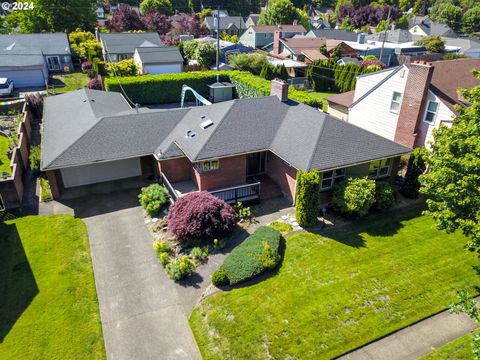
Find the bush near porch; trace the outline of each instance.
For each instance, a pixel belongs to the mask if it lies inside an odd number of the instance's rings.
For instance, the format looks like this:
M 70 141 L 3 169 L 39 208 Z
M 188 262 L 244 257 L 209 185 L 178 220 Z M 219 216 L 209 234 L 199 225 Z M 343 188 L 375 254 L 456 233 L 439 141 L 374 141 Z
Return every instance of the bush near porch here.
M 420 215 L 422 209 L 414 209 L 399 213 L 389 214 L 388 218 L 380 216 L 358 221 L 341 229 L 334 229 L 321 235 L 310 233 L 296 233 L 286 238 L 286 248 L 282 266 L 275 275 L 258 284 L 216 294 L 201 302 L 191 315 L 190 324 L 204 359 L 218 359 L 227 358 L 244 359 L 277 358 L 330 359 L 444 309 L 454 299 L 458 289 L 466 288 L 470 290 L 479 282 L 473 266 L 478 262 L 475 254 L 464 253 L 466 239 L 459 233 L 449 235 L 437 230 L 432 219 Z

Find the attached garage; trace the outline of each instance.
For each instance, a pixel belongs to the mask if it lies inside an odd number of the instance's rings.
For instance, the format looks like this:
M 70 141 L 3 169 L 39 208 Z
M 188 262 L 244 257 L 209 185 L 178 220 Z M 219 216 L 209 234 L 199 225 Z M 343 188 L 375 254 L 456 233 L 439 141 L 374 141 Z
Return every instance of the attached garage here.
M 37 87 L 44 86 L 48 76 L 44 75 L 42 67 L 35 69 L 18 69 L 4 70 L 0 70 L 0 78 L 7 78 L 13 80 L 15 88 Z
M 179 73 L 183 71 L 183 65 L 182 63 L 178 64 L 179 63 L 175 64 L 144 64 L 143 68 L 143 72 L 145 73 L 152 74 L 164 74 L 175 73 Z
M 131 159 L 120 160 L 87 165 L 71 167 L 61 169 L 61 173 L 64 187 L 68 188 L 85 185 L 139 176 L 141 176 L 142 171 L 140 158 L 129 158 Z
M 48 79 L 48 71 L 42 54 L 32 50 L 27 52 L 18 50 L 12 52 L 6 52 L 0 54 L 0 77 L 13 80 L 15 88 L 44 87 L 46 82 Z
M 144 47 L 136 48 L 133 58 L 135 63 L 141 70 L 142 74 L 156 74 L 179 73 L 183 71 L 183 64 L 184 60 L 178 48 L 174 46 L 169 47 Z

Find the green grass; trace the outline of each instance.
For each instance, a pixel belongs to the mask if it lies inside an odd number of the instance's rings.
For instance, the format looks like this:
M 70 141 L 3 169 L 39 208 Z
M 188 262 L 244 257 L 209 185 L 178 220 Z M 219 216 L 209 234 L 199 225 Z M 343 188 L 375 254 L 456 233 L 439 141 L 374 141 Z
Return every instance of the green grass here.
M 10 161 L 7 154 L 9 150 L 10 145 L 10 141 L 7 137 L 3 136 L 0 135 L 0 176 L 1 176 L 3 172 L 8 172 L 6 173 L 11 174 Z
M 201 303 L 191 315 L 190 324 L 204 359 L 262 359 L 266 358 L 325 359 L 332 358 L 446 308 L 447 304 L 454 299 L 456 290 L 466 288 L 471 290 L 478 278 L 472 267 L 478 262 L 475 255 L 464 251 L 465 238 L 459 234 L 448 235 L 435 229 L 435 224 L 430 218 L 420 215 L 420 208 L 400 213 L 362 220 L 342 229 L 331 230 L 324 236 L 308 233 L 297 233 L 287 237 L 284 261 L 278 273 L 263 282 L 250 286 L 216 294 Z
M 21 218 L 0 223 L 0 359 L 7 360 L 12 359 L 105 359 L 103 340 L 86 227 L 82 221 L 67 215 L 41 217 L 35 216 Z
M 328 105 L 327 100 L 326 102 L 325 98 L 337 94 L 336 92 L 308 92 L 309 95 L 314 98 L 318 100 L 322 100 L 323 102 L 323 111 L 327 111 Z
M 290 224 L 281 222 L 279 221 L 274 221 L 268 226 L 271 227 L 277 230 L 283 234 L 281 235 L 284 235 L 292 231 L 293 229 L 293 228 Z
M 54 86 L 53 87 L 54 93 L 60 93 L 72 91 L 86 87 L 89 81 L 88 75 L 82 72 L 74 72 L 76 73 L 61 75 L 55 75 L 50 81 L 50 87 Z
M 449 343 L 433 351 L 429 354 L 421 358 L 421 360 L 434 360 L 467 359 L 473 359 L 472 346 L 473 332 L 456 339 Z

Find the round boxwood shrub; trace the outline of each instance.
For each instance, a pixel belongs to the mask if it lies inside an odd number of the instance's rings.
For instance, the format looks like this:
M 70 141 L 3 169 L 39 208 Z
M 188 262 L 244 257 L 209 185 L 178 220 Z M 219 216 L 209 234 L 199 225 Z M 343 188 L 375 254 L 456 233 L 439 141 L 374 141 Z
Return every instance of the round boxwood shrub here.
M 182 242 L 186 242 L 197 239 L 223 237 L 229 233 L 236 226 L 237 216 L 234 209 L 222 200 L 205 191 L 188 194 L 176 201 L 170 208 L 168 216 L 168 230 Z
M 375 181 L 371 180 L 366 177 L 348 177 L 343 183 L 336 185 L 333 197 L 333 205 L 335 210 L 343 214 L 350 215 L 363 216 L 367 215 L 370 209 L 375 202 Z
M 230 282 L 226 273 L 223 269 L 217 269 L 212 275 L 211 279 L 214 286 L 220 287 L 228 285 L 229 283 Z
M 396 199 L 396 191 L 389 183 L 385 182 L 380 182 L 376 181 L 375 198 L 375 208 L 381 211 L 387 210 L 389 208 L 395 203 Z
M 170 278 L 176 281 L 183 279 L 191 275 L 195 268 L 195 264 L 186 256 L 184 256 L 180 259 L 176 259 L 168 264 L 166 266 L 166 271 Z
M 140 203 L 145 210 L 149 215 L 153 215 L 158 213 L 163 205 L 167 203 L 169 198 L 168 193 L 165 187 L 158 184 L 153 184 L 142 188 L 140 193 L 139 198 Z

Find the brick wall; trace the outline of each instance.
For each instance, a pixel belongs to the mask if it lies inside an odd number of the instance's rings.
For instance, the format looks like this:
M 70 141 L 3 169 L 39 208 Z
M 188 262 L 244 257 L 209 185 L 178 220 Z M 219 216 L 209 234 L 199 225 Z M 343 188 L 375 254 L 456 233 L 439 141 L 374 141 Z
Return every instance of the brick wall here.
M 394 141 L 412 148 L 416 145 L 418 133 L 418 128 L 424 112 L 425 101 L 433 72 L 433 67 L 430 63 L 422 62 L 417 62 L 410 65 L 409 71 L 398 119 Z
M 166 160 L 162 160 L 158 162 L 160 171 L 166 176 L 170 183 L 174 182 L 189 181 L 192 177 L 192 165 L 190 161 L 185 156 L 180 158 L 170 159 Z
M 240 155 L 220 159 L 219 169 L 206 172 L 202 172 L 195 167 L 193 167 L 193 176 L 200 191 L 225 188 L 233 186 L 245 184 L 246 182 L 246 171 L 247 159 L 246 155 Z
M 280 187 L 284 196 L 293 202 L 295 198 L 296 178 L 296 169 L 287 165 L 284 161 L 274 154 L 269 152 L 267 156 L 267 172 L 268 176 L 274 180 Z
M 50 187 L 52 194 L 53 199 L 58 199 L 61 195 L 63 187 L 63 185 L 60 170 L 49 170 L 51 171 L 46 171 L 45 173 L 49 182 Z

